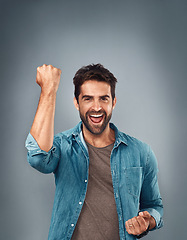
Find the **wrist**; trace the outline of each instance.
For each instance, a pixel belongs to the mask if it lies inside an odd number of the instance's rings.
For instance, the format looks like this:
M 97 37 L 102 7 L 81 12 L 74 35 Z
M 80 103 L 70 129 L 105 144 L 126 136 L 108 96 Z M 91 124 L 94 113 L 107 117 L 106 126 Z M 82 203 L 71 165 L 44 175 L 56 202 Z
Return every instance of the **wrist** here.
M 52 89 L 46 88 L 48 89 L 42 88 L 41 89 L 41 96 L 44 97 L 56 97 L 57 90 L 53 88 Z
M 146 231 L 145 231 L 139 235 L 136 235 L 136 238 L 139 239 L 145 236 L 149 233 L 150 227 L 150 225 L 149 225 Z
M 154 218 L 154 217 L 151 216 L 151 217 L 149 221 L 149 230 L 150 230 L 156 227 L 156 222 Z

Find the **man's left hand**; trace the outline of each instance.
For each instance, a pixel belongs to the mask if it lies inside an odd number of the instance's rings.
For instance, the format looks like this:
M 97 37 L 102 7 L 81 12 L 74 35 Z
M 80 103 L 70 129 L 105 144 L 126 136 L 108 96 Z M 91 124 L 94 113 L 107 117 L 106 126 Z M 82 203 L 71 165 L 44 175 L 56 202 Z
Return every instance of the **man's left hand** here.
M 139 212 L 139 215 L 130 219 L 125 223 L 126 229 L 129 234 L 135 235 L 139 235 L 146 231 L 148 228 L 148 226 L 150 230 L 151 229 L 155 227 L 156 223 L 154 219 L 149 213 L 148 211 L 143 211 L 145 212 Z

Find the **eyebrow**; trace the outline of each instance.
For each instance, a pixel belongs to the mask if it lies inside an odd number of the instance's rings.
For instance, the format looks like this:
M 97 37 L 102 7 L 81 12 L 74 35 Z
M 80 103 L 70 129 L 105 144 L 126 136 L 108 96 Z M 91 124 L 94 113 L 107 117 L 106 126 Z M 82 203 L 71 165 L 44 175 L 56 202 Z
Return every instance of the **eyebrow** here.
M 82 99 L 87 98 L 93 98 L 93 96 L 91 95 L 84 95 L 83 94 Z M 108 95 L 103 95 L 98 97 L 102 98 L 105 97 L 107 98 L 110 98 L 110 96 Z
M 110 98 L 110 96 L 108 95 L 104 95 L 99 97 L 103 97 Z
M 94 96 L 88 95 L 84 95 L 83 94 L 82 99 L 86 98 L 90 98 Z

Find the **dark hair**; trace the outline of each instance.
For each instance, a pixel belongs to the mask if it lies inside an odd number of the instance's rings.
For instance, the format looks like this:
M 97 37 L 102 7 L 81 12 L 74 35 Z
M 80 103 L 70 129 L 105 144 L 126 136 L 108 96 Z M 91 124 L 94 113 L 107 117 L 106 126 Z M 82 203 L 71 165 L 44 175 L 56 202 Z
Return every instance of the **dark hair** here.
M 111 72 L 107 69 L 102 66 L 104 65 L 98 64 L 89 64 L 91 65 L 84 66 L 77 71 L 73 79 L 74 87 L 75 85 L 74 95 L 78 102 L 78 98 L 80 94 L 80 88 L 85 81 L 91 80 L 102 81 L 108 83 L 111 87 L 111 92 L 112 98 L 114 101 L 115 95 L 115 88 L 117 80 Z

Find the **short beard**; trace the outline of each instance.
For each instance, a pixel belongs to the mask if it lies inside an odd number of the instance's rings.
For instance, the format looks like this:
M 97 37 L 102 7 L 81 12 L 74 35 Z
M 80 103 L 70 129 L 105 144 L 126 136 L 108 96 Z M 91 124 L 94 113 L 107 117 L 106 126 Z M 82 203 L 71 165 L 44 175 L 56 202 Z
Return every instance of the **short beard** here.
M 103 133 L 103 132 L 106 128 L 112 116 L 112 113 L 110 113 L 107 117 L 106 112 L 102 112 L 104 113 L 104 119 L 103 124 L 99 127 L 92 127 L 89 123 L 88 117 L 89 113 L 87 111 L 86 116 L 85 118 L 83 115 L 84 114 L 81 114 L 80 110 L 79 113 L 81 119 L 83 123 L 87 129 L 88 130 L 93 134 L 95 135 L 99 135 Z M 96 131 L 93 130 L 95 129 Z

